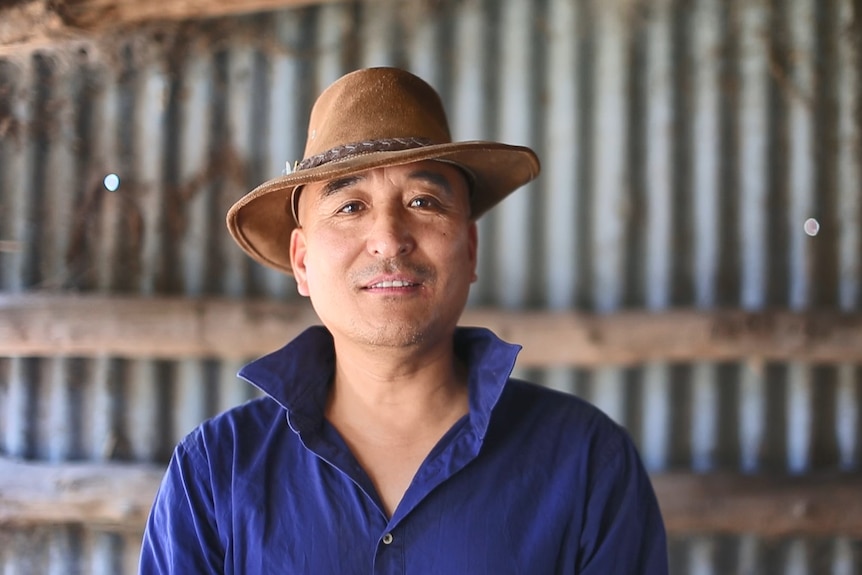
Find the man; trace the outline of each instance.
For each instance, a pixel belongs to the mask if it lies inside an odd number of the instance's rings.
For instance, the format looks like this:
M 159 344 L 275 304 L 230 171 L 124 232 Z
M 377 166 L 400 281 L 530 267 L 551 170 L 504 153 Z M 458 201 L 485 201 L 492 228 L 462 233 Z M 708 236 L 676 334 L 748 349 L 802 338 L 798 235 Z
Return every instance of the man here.
M 324 327 L 312 327 L 282 349 L 246 366 L 239 374 L 267 394 L 204 423 L 177 447 L 151 513 L 144 538 L 141 565 L 143 573 L 464 574 L 667 573 L 665 532 L 652 488 L 628 435 L 595 408 L 577 398 L 509 378 L 519 348 L 480 328 L 455 328 L 476 275 L 477 218 L 510 192 L 538 175 L 539 163 L 531 149 L 490 142 L 452 142 L 442 105 L 433 89 L 417 77 L 397 69 L 379 68 L 349 73 L 322 93 L 311 113 L 305 157 L 288 175 L 264 183 L 232 206 L 227 219 L 231 235 L 256 261 L 294 275 L 300 294 L 309 297 Z

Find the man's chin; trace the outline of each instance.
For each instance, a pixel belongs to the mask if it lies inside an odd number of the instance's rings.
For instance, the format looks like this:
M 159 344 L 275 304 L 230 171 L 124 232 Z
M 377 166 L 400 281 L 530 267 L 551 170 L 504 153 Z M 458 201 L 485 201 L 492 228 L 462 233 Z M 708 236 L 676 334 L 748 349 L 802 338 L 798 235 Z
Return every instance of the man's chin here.
M 377 330 L 370 330 L 363 334 L 364 343 L 369 346 L 374 347 L 400 349 L 419 346 L 426 341 L 428 335 L 424 330 L 418 329 L 414 326 L 390 326 Z
M 443 335 L 439 325 L 433 322 L 419 322 L 407 320 L 400 321 L 389 319 L 384 323 L 371 323 L 364 326 L 355 326 L 351 338 L 358 343 L 371 347 L 395 349 L 404 349 L 414 347 L 421 347 L 425 344 L 433 342 L 435 338 Z

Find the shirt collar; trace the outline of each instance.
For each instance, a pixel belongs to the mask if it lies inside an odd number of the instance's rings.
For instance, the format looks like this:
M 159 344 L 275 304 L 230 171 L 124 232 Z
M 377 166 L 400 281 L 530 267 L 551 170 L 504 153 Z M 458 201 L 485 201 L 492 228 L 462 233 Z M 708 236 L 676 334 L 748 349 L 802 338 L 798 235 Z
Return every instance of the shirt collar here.
M 282 348 L 248 364 L 239 371 L 239 376 L 260 389 L 286 409 L 290 426 L 298 433 L 320 429 L 329 385 L 333 375 L 335 354 L 332 337 L 326 328 L 313 325 Z M 469 374 L 469 402 L 471 426 L 480 437 L 484 437 L 492 411 L 499 399 L 511 373 L 521 346 L 504 342 L 487 328 L 456 328 L 454 339 L 456 353 L 467 363 Z

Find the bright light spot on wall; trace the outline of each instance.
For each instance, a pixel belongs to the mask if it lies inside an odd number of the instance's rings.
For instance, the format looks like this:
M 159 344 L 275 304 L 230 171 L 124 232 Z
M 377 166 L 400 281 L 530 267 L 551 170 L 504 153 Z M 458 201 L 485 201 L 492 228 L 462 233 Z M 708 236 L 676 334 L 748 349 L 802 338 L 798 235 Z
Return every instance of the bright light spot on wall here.
M 819 233 L 820 229 L 820 225 L 818 221 L 813 218 L 808 218 L 804 223 L 804 230 L 807 235 L 811 236 L 815 236 Z
M 120 183 L 120 177 L 116 174 L 113 173 L 106 175 L 103 181 L 104 186 L 108 191 L 113 192 L 117 191 L 119 187 Z

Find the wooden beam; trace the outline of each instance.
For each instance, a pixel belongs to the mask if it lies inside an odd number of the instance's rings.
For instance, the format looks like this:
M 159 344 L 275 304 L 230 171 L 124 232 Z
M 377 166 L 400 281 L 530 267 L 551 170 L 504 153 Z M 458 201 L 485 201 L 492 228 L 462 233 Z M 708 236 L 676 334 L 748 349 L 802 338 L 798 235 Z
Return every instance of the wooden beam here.
M 316 4 L 322 4 L 334 0 L 145 0 L 56 0 L 52 5 L 67 25 L 78 28 L 91 30 L 124 27 L 149 21 L 158 21 L 196 19 L 256 12 Z
M 318 320 L 310 305 L 257 301 L 238 301 L 219 299 L 198 300 L 175 298 L 124 298 L 93 296 L 0 296 L 0 355 L 13 356 L 65 355 L 76 356 L 112 355 L 122 357 L 182 358 L 191 357 L 249 358 L 279 347 Z
M 809 313 L 675 310 L 659 313 L 635 311 L 606 315 L 595 315 L 572 312 L 511 312 L 479 309 L 466 311 L 460 324 L 487 326 L 505 339 L 525 346 L 518 360 L 521 367 L 635 365 L 650 361 L 684 362 L 705 361 L 803 361 L 817 363 L 862 362 L 862 313 L 814 312 Z M 203 357 L 245 359 L 276 349 L 318 320 L 308 302 L 291 303 L 218 299 L 137 298 L 56 295 L 0 295 L 0 356 L 99 356 L 176 359 Z
M 524 350 L 518 361 L 521 366 L 552 366 L 557 365 L 591 367 L 610 365 L 629 366 L 654 361 L 676 362 L 715 361 L 782 361 L 795 360 L 816 363 L 862 362 L 862 314 L 845 314 L 834 312 L 795 313 L 784 311 L 749 312 L 734 310 L 707 311 L 675 309 L 662 312 L 625 311 L 607 315 L 584 314 L 575 312 L 506 312 L 494 310 L 478 310 L 465 313 L 462 323 L 487 326 L 503 338 L 524 345 Z
M 746 476 L 731 474 L 703 475 L 687 473 L 672 473 L 653 476 L 653 481 L 668 531 L 672 534 L 714 533 L 735 534 L 749 533 L 766 537 L 780 537 L 793 535 L 862 537 L 862 475 L 842 475 L 787 477 Z M 142 531 L 164 469 L 151 465 L 108 463 L 44 464 L 0 459 L 0 527 L 45 524 L 78 523 L 131 532 Z
M 753 534 L 765 537 L 784 537 L 797 535 L 862 537 L 862 477 L 858 474 L 838 474 L 788 477 L 784 476 L 751 476 L 722 473 L 697 475 L 682 473 L 658 475 L 653 480 L 668 532 L 678 534 L 707 533 Z
M 85 42 L 94 38 L 93 33 L 122 33 L 134 27 L 151 22 L 160 22 L 207 18 L 328 3 L 336 0 L 11 0 L 0 0 L 0 56 L 20 54 L 41 48 L 55 46 L 58 42 L 71 41 Z
M 22 0 L 9 3 L 0 0 L 0 57 L 28 52 L 65 39 L 70 39 L 71 34 L 60 18 L 48 5 L 48 0 Z M 19 251 L 21 243 L 7 240 L 0 242 L 0 252 L 10 252 Z
M 0 526 L 13 526 L 70 523 L 79 523 L 122 531 L 142 531 L 153 500 L 164 471 L 162 467 L 148 465 L 75 463 L 53 464 L 25 462 L 0 458 Z

